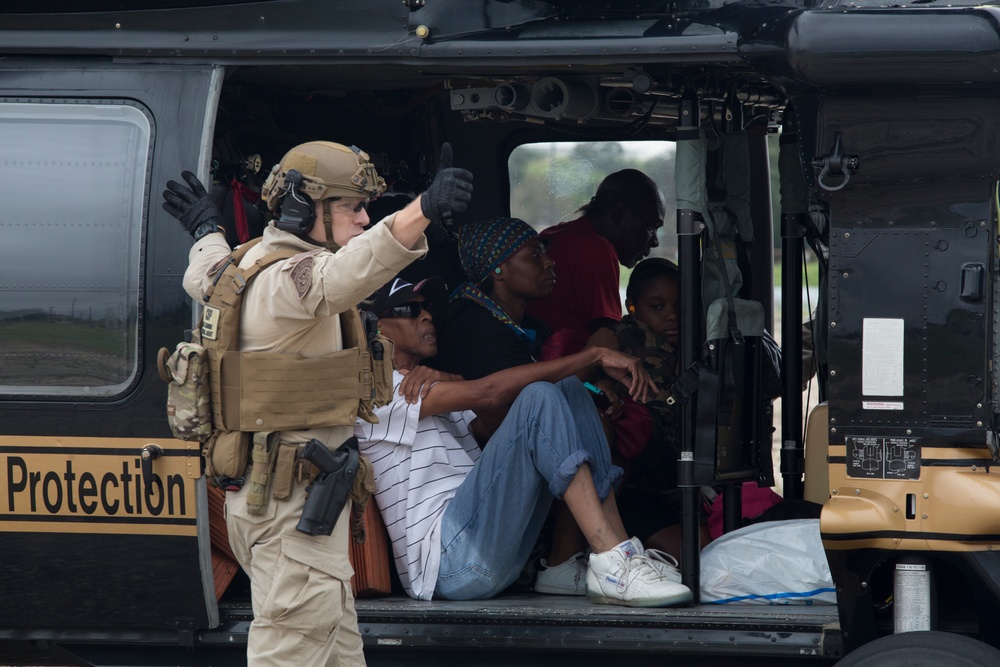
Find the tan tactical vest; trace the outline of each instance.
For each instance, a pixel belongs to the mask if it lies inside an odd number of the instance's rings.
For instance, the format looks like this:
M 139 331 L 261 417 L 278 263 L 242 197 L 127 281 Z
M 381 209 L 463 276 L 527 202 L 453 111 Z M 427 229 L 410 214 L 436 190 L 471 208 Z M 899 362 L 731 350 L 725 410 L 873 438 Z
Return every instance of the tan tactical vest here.
M 354 424 L 357 416 L 371 423 L 377 422 L 372 406 L 382 406 L 392 398 L 392 343 L 379 335 L 384 351 L 382 360 L 373 360 L 358 310 L 354 307 L 340 314 L 344 349 L 320 358 L 306 358 L 294 353 L 240 352 L 238 348 L 242 299 L 249 284 L 258 273 L 272 264 L 295 255 L 298 251 L 291 249 L 274 251 L 262 257 L 249 267 L 239 268 L 239 261 L 259 241 L 259 237 L 239 247 L 219 271 L 207 293 L 200 333 L 201 342 L 208 354 L 213 427 L 223 431 L 266 432 Z

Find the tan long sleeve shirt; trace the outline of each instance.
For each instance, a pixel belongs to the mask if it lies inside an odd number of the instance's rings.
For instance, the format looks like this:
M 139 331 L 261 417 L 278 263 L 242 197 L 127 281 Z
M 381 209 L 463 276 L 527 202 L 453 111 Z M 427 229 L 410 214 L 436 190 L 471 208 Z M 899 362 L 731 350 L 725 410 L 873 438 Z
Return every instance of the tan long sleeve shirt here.
M 403 246 L 390 234 L 395 215 L 390 215 L 335 253 L 309 243 L 272 225 L 265 229 L 261 243 L 249 251 L 240 263 L 243 268 L 275 250 L 291 248 L 301 252 L 266 269 L 254 278 L 243 298 L 239 350 L 292 353 L 308 358 L 322 357 L 343 348 L 339 313 L 355 305 L 387 282 L 412 261 L 424 255 L 427 250 L 426 238 L 422 237 L 411 251 Z M 189 254 L 189 265 L 184 275 L 183 288 L 199 304 L 215 273 L 231 252 L 222 234 L 209 234 L 194 244 Z M 281 441 L 303 443 L 314 437 L 334 449 L 353 434 L 353 426 L 333 426 L 281 433 Z

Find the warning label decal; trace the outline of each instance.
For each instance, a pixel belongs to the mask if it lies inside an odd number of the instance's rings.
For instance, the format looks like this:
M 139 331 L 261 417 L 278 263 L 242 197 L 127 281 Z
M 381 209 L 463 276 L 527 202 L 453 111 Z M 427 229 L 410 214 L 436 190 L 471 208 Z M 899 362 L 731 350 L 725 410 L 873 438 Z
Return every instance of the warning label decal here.
M 920 448 L 916 438 L 904 437 L 852 436 L 846 438 L 846 465 L 848 477 L 856 478 L 897 479 L 918 479 L 920 472 Z

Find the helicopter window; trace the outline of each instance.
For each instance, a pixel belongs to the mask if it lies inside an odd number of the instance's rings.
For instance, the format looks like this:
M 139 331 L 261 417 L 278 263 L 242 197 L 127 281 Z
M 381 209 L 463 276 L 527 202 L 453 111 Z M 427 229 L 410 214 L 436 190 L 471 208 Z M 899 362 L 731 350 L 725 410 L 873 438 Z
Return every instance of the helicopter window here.
M 131 102 L 70 103 L 35 101 L 0 104 L 0 177 L 17 196 L 6 200 L 0 216 L 0 291 L 0 395 L 107 398 L 121 395 L 137 377 L 141 273 L 140 246 L 144 214 L 144 196 L 152 132 L 149 117 Z
M 666 198 L 666 216 L 664 225 L 657 230 L 658 247 L 652 249 L 651 255 L 676 260 L 677 250 L 675 217 L 677 208 L 674 179 L 675 143 L 667 141 L 607 141 L 603 142 L 552 142 L 524 144 L 515 148 L 508 159 L 511 199 L 511 215 L 523 219 L 540 231 L 561 221 L 573 220 L 579 216 L 578 209 L 593 197 L 600 183 L 607 175 L 626 168 L 637 169 L 645 173 L 659 185 Z M 624 304 L 624 292 L 631 270 L 623 267 L 621 273 L 621 293 Z
M 511 198 L 511 215 L 523 219 L 539 230 L 563 221 L 575 219 L 579 208 L 588 202 L 605 176 L 622 169 L 638 169 L 652 178 L 664 192 L 666 200 L 666 221 L 658 232 L 659 247 L 653 249 L 651 255 L 676 259 L 674 163 L 675 144 L 667 141 L 552 142 L 524 144 L 513 149 L 508 161 Z

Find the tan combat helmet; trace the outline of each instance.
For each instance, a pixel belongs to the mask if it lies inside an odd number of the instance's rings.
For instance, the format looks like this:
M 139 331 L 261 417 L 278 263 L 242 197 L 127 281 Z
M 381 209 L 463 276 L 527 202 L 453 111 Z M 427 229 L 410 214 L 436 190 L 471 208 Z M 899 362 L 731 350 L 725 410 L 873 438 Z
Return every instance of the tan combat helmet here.
M 338 143 L 322 141 L 313 141 L 292 148 L 272 170 L 262 187 L 261 195 L 271 212 L 277 212 L 284 198 L 291 193 L 303 193 L 313 202 L 320 204 L 327 236 L 327 246 L 333 248 L 332 216 L 328 199 L 350 197 L 374 198 L 384 192 L 386 187 L 384 179 L 378 174 L 367 153 L 353 146 L 348 147 Z M 312 227 L 312 219 L 298 232 L 305 235 Z M 292 180 L 287 179 L 290 171 L 294 174 Z M 300 180 L 295 176 L 295 172 L 302 176 Z

